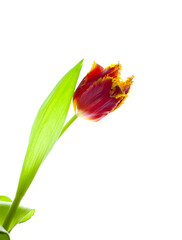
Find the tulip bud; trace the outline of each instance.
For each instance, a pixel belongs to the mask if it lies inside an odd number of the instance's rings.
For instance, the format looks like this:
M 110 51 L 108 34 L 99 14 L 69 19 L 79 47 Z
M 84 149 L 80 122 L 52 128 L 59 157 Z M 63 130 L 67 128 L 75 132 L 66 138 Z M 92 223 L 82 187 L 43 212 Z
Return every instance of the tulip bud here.
M 94 62 L 92 67 L 90 71 L 83 79 L 76 90 L 73 97 L 73 104 L 75 112 L 78 116 L 92 121 L 99 121 L 108 114 L 118 108 L 124 101 L 128 95 L 131 85 L 132 85 L 134 76 L 127 78 L 126 81 L 122 81 L 120 76 L 121 74 L 121 64 L 114 64 L 104 69 L 104 68 Z

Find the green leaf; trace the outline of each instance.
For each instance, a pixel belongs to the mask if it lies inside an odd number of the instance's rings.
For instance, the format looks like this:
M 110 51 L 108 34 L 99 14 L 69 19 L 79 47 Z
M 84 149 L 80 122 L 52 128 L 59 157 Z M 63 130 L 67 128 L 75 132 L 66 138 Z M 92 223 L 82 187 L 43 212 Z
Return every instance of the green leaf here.
M 19 223 L 23 223 L 27 221 L 34 215 L 35 211 L 35 209 L 31 209 L 21 220 Z
M 35 211 L 34 209 L 24 208 L 26 207 L 19 206 L 14 216 L 8 229 L 8 232 L 10 232 L 14 226 L 18 224 L 18 223 L 22 223 L 28 220 L 34 215 Z M 0 201 L 0 225 L 3 225 L 5 219 L 10 208 L 11 204 L 10 202 Z
M 10 240 L 10 238 L 8 233 L 0 224 L 0 240 Z
M 58 139 L 64 125 L 74 91 L 82 66 L 83 60 L 82 60 L 65 75 L 58 83 L 46 99 L 39 110 L 33 124 L 29 140 L 29 143 L 24 161 L 18 187 L 16 196 L 20 199 L 22 198 L 33 180 L 41 164 L 44 160 Z
M 0 201 L 11 202 L 13 201 L 9 198 L 9 197 L 1 195 L 0 197 Z

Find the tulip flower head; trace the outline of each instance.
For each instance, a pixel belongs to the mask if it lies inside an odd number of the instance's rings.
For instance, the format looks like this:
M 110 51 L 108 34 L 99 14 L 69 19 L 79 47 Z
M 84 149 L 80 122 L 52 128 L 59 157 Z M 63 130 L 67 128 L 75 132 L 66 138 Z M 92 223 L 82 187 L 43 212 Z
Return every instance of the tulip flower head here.
M 134 76 L 127 78 L 126 81 L 121 80 L 121 67 L 120 63 L 111 65 L 105 69 L 99 65 L 94 62 L 92 67 L 90 71 L 83 79 L 76 90 L 73 97 L 73 104 L 75 112 L 77 116 L 93 121 L 99 121 L 108 114 L 116 109 L 124 103 L 124 101 L 128 95 L 131 85 L 132 85 Z

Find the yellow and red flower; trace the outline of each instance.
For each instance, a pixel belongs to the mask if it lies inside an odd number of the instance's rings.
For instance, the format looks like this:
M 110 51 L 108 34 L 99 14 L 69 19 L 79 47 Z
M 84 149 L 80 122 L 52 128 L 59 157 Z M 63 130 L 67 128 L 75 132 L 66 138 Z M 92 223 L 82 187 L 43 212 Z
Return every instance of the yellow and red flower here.
M 120 76 L 121 74 L 121 64 L 114 64 L 104 69 L 104 68 L 94 62 L 92 67 L 90 71 L 83 79 L 76 90 L 73 97 L 73 103 L 74 109 L 77 115 L 86 119 L 94 121 L 99 121 L 105 116 L 119 107 L 123 103 L 127 96 L 133 81 L 134 76 L 127 78 L 126 81 L 122 81 Z

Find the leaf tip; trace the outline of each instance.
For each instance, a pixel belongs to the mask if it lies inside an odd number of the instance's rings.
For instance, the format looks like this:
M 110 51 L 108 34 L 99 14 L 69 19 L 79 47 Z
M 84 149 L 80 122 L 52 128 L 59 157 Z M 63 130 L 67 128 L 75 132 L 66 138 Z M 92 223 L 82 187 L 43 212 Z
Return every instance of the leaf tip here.
M 84 59 L 83 59 L 76 65 L 80 65 L 78 66 L 82 67 Z

